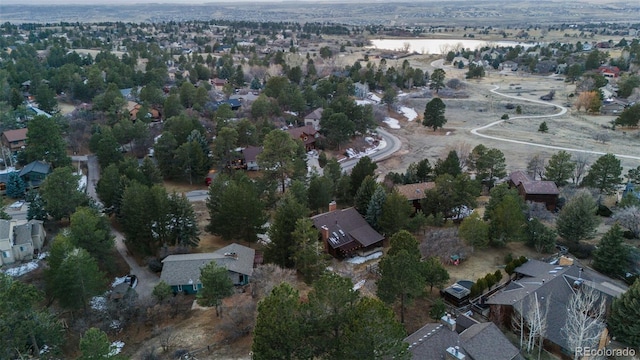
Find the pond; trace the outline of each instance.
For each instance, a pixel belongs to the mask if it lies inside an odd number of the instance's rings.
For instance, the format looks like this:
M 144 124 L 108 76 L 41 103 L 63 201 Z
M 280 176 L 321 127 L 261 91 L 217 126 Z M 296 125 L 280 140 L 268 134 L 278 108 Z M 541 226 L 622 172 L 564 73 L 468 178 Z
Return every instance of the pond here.
M 504 47 L 520 45 L 526 48 L 537 45 L 534 43 L 525 43 L 513 41 L 492 41 L 469 39 L 426 39 L 407 38 L 403 39 L 371 39 L 372 48 L 388 50 L 404 50 L 408 45 L 408 50 L 417 52 L 423 54 L 445 54 L 449 51 L 454 51 L 462 49 L 470 49 L 474 50 L 481 47 L 488 46 L 500 46 Z

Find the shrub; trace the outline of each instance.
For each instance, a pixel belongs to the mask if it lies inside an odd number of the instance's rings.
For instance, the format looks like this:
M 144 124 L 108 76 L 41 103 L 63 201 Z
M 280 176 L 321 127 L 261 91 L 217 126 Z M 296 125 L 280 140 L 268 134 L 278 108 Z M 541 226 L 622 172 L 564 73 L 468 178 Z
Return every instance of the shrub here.
M 575 244 L 569 244 L 569 250 L 572 255 L 579 259 L 583 259 L 588 258 L 595 249 L 595 246 L 590 244 L 577 243 L 577 244 L 573 243 Z
M 162 271 L 163 264 L 162 263 L 159 259 L 155 257 L 152 257 L 147 260 L 147 264 L 149 268 L 152 272 L 158 273 Z
M 321 152 L 319 155 L 318 159 L 319 165 L 322 168 L 324 168 L 328 160 L 327 161 L 327 156 L 325 152 Z
M 597 215 L 605 217 L 611 217 L 611 216 L 613 213 L 607 206 L 603 205 L 599 205 L 596 213 Z
M 507 264 L 508 264 L 513 261 L 513 255 L 512 253 L 508 253 L 505 257 L 504 259 L 504 263 Z
M 496 284 L 496 280 L 493 274 L 491 272 L 484 277 L 485 282 L 486 280 L 487 288 L 490 289 L 491 289 L 492 286 Z
M 509 115 L 505 113 L 505 115 L 504 113 L 501 117 L 502 120 L 507 120 L 509 119 Z
M 496 279 L 496 283 L 500 283 L 501 280 L 503 276 L 501 271 L 500 270 L 496 270 L 494 274 L 494 278 Z

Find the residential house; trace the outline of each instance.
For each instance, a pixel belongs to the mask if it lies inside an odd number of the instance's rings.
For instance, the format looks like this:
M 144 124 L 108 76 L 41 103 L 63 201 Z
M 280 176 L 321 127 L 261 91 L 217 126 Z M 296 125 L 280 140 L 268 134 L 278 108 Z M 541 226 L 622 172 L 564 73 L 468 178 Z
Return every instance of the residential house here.
M 514 270 L 514 278 L 503 288 L 486 299 L 484 303 L 490 307 L 490 319 L 499 326 L 511 327 L 513 317 L 527 314 L 535 303 L 535 297 L 546 307 L 548 302 L 548 309 L 545 317 L 547 322 L 543 345 L 545 349 L 559 356 L 568 357 L 573 357 L 575 349 L 572 348 L 567 339 L 567 334 L 563 331 L 568 317 L 567 310 L 569 301 L 573 295 L 585 289 L 590 288 L 600 293 L 601 297 L 607 304 L 627 290 L 626 286 L 615 281 L 590 269 L 576 265 L 572 259 L 563 257 L 555 264 L 550 264 L 540 261 L 531 259 Z M 589 345 L 593 348 L 600 348 L 606 344 L 607 332 L 603 323 L 601 334 L 590 334 L 601 337 L 602 341 Z
M 224 87 L 227 83 L 227 80 L 223 79 L 215 78 L 210 80 L 211 85 L 213 85 L 215 89 L 215 90 L 222 91 Z
M 306 116 L 304 118 L 304 125 L 307 126 L 312 126 L 315 130 L 319 130 L 320 128 L 320 122 L 323 111 L 323 108 L 318 108 Z
M 214 261 L 221 267 L 225 267 L 228 271 L 229 276 L 234 285 L 245 285 L 249 283 L 250 277 L 253 273 L 255 258 L 255 250 L 235 243 L 233 243 L 214 252 L 210 253 L 198 253 L 174 255 L 167 256 L 163 261 L 163 267 L 160 278 L 172 287 L 173 293 L 183 292 L 187 294 L 196 294 L 203 286 L 200 280 L 200 272 L 203 267 Z
M 609 100 L 605 100 L 602 105 L 599 112 L 603 115 L 612 115 L 617 116 L 621 114 L 625 109 L 628 105 L 627 103 L 618 99 L 613 99 Z
M 320 136 L 319 132 L 313 126 L 309 125 L 304 125 L 306 126 L 295 128 L 291 128 L 287 130 L 287 131 L 293 139 L 302 141 L 305 147 L 305 150 L 308 151 L 315 149 L 316 147 L 315 145 L 316 141 Z
M 413 206 L 415 211 L 421 210 L 421 200 L 425 198 L 427 191 L 435 188 L 435 182 L 419 182 L 421 183 L 398 185 L 395 186 L 396 191 L 397 191 L 404 196 L 411 202 Z
M 51 172 L 51 167 L 47 163 L 37 160 L 30 163 L 25 166 L 20 170 L 19 175 L 23 180 L 27 188 L 34 188 L 39 187 L 44 180 Z
M 329 211 L 325 213 L 319 214 L 311 217 L 314 227 L 320 231 L 323 244 L 326 252 L 337 258 L 350 257 L 356 255 L 365 256 L 374 252 L 381 250 L 383 246 L 384 236 L 380 234 L 370 226 L 362 216 L 353 207 L 341 210 L 337 210 L 335 201 L 329 204 Z
M 517 70 L 518 66 L 518 65 L 516 62 L 509 60 L 502 62 L 499 67 L 501 71 L 502 70 Z
M 633 183 L 629 181 L 626 185 L 624 190 L 623 191 L 622 196 L 623 198 L 628 195 L 630 196 L 634 196 L 640 199 L 640 191 L 636 191 Z
M 559 191 L 554 181 L 531 180 L 527 174 L 522 171 L 514 171 L 509 176 L 509 188 L 517 188 L 519 195 L 526 201 L 528 201 L 544 203 L 546 207 L 549 211 L 555 211 L 558 200 Z
M 0 219 L 0 265 L 6 265 L 21 261 L 32 260 L 41 251 L 45 241 L 46 233 L 43 226 L 43 222 L 38 220 L 8 220 Z
M 615 78 L 619 77 L 620 73 L 620 69 L 616 66 L 602 65 L 596 70 L 605 77 L 611 78 Z
M 142 105 L 131 101 L 129 101 L 127 107 L 129 112 L 130 120 L 135 121 L 138 117 L 138 113 L 142 107 Z M 160 112 L 156 109 L 150 108 L 145 116 L 147 118 L 154 122 L 161 120 L 161 116 Z
M 490 322 L 481 323 L 467 315 L 463 314 L 455 318 L 449 314 L 445 314 L 438 323 L 429 323 L 407 337 L 404 341 L 409 344 L 408 348 L 412 359 L 440 359 L 463 360 L 515 360 L 524 359 L 517 348 L 509 341 L 496 325 Z
M 242 150 L 243 160 L 245 169 L 248 170 L 255 171 L 259 170 L 259 165 L 257 161 L 257 156 L 263 151 L 263 147 L 248 146 L 248 147 Z
M 24 128 L 22 129 L 18 129 L 3 131 L 1 140 L 3 146 L 7 148 L 14 153 L 26 147 L 27 134 L 28 128 Z

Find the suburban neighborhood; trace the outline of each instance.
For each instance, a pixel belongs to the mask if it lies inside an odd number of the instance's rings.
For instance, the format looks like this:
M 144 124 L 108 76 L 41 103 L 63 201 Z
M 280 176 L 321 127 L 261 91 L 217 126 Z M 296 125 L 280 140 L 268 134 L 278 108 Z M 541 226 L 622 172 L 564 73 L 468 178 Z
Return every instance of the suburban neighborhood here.
M 45 5 L 0 4 L 0 55 L 0 295 L 0 359 L 442 359 L 469 360 L 637 358 L 640 347 L 640 71 L 640 25 L 627 12 L 586 2 L 573 22 L 558 15 L 534 24 L 541 10 L 526 6 L 515 12 L 509 3 L 468 5 L 424 4 L 442 15 L 421 14 L 412 4 L 323 4 L 252 4 L 222 5 L 209 14 L 212 4 L 180 4 L 180 14 L 164 5 L 131 4 L 127 14 L 119 4 Z M 360 9 L 379 9 L 381 14 L 363 20 Z M 560 12 L 570 9 L 562 0 L 548 6 Z M 612 20 L 589 21 L 598 10 Z M 145 20 L 129 20 L 143 12 Z

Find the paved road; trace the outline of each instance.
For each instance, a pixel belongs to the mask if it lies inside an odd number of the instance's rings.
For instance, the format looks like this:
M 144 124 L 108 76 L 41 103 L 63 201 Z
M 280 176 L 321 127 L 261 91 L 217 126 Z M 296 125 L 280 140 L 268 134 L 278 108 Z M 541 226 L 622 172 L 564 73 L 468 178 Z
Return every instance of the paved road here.
M 374 163 L 386 159 L 399 150 L 402 144 L 399 139 L 382 128 L 378 127 L 376 130 L 385 142 L 387 146 L 372 154 L 368 155 Z M 187 198 L 190 202 L 206 201 L 208 197 L 208 190 L 196 190 L 185 193 Z M 356 165 L 360 158 L 353 158 L 344 161 L 340 164 L 343 171 L 348 173 Z
M 138 282 L 136 289 L 139 299 L 143 300 L 151 297 L 153 289 L 159 282 L 159 277 L 145 266 L 138 265 L 135 259 L 129 255 L 126 247 L 124 243 L 124 236 L 112 226 L 111 231 L 115 238 L 115 242 L 116 248 L 119 253 L 127 263 L 130 269 L 130 274 L 136 275 Z M 92 198 L 97 202 L 100 203 L 95 190 L 95 187 L 100 177 L 100 169 L 96 155 L 90 155 L 88 156 L 74 156 L 71 158 L 75 161 L 87 162 L 87 186 L 86 191 L 88 196 Z
M 483 134 L 478 132 L 506 121 L 507 120 L 499 120 L 471 130 L 472 134 L 485 138 L 499 141 L 519 144 L 550 149 L 599 155 L 605 155 L 605 152 L 594 151 L 581 149 L 556 146 L 524 141 L 516 140 Z M 520 119 L 534 119 L 558 117 L 564 115 L 568 110 L 563 106 L 541 100 L 533 99 L 528 99 L 516 96 L 509 95 L 498 92 L 499 86 L 496 85 L 493 89 L 489 90 L 494 94 L 508 98 L 556 107 L 561 110 L 557 113 L 548 115 L 522 116 L 516 116 L 509 119 L 510 121 Z M 629 159 L 640 160 L 640 156 L 635 156 L 624 154 L 613 154 L 619 158 L 625 158 Z
M 376 130 L 386 143 L 386 146 L 378 151 L 372 154 L 368 155 L 373 162 L 378 162 L 388 158 L 394 153 L 398 151 L 402 145 L 400 140 L 395 136 L 391 134 L 382 128 L 380 127 Z M 349 159 L 342 162 L 341 165 L 342 170 L 348 173 L 355 166 L 359 160 L 359 158 L 352 158 L 354 159 Z

